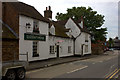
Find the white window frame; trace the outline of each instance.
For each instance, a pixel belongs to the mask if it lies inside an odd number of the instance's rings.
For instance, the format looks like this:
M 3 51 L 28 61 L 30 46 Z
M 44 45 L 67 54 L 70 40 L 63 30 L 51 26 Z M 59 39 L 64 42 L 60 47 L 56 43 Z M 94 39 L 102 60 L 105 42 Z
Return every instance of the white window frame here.
M 33 41 L 33 52 L 33 57 L 39 57 L 38 48 L 39 50 L 38 46 L 39 48 L 39 42 L 37 41 Z M 36 49 L 34 49 L 35 48 L 36 46 Z
M 72 46 L 68 46 L 68 53 L 71 53 L 72 52 L 71 47 Z
M 55 46 L 54 45 L 50 45 L 49 51 L 50 49 L 50 54 L 55 54 Z

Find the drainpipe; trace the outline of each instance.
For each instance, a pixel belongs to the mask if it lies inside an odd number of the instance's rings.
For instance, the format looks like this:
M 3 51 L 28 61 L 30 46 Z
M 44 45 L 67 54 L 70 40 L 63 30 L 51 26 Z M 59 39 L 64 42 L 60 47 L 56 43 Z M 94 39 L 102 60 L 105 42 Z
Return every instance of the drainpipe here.
M 74 49 L 73 47 L 74 51 L 73 53 L 75 57 L 75 42 L 77 38 L 82 34 L 80 33 L 77 37 L 72 40 L 74 40 L 73 44 L 74 42 L 73 46 L 74 44 Z
M 75 38 L 73 38 L 73 54 L 75 57 Z

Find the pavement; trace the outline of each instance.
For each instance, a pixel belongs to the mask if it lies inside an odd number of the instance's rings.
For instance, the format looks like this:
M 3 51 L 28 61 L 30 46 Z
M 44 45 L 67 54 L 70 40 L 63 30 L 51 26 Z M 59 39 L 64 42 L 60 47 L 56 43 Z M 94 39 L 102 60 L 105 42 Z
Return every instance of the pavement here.
M 91 58 L 99 56 L 97 55 L 88 55 L 84 56 L 80 57 L 82 56 L 71 56 L 59 58 L 56 58 L 43 60 L 31 62 L 29 62 L 29 64 L 27 68 L 27 71 L 38 69 L 52 66 L 61 64 L 66 63 L 72 62 L 80 60 L 88 59 Z M 102 54 L 103 55 L 107 55 L 107 51 L 106 53 Z
M 37 80 L 35 79 L 42 80 L 68 80 L 66 79 L 71 80 L 76 80 L 76 79 L 80 80 L 84 79 L 82 80 L 90 80 L 88 79 L 95 80 L 105 80 L 106 77 L 106 80 L 111 80 L 110 78 L 118 78 L 118 74 L 117 74 L 119 70 L 118 69 L 118 52 L 116 51 L 109 51 L 111 52 L 107 52 L 102 55 L 96 55 L 84 56 L 84 58 L 82 57 L 68 57 L 60 59 L 62 60 L 66 59 L 65 60 L 77 58 L 77 59 L 78 60 L 69 62 L 61 63 L 61 64 L 49 67 L 42 68 L 34 70 L 27 71 L 26 74 L 26 79 L 24 80 L 28 79 L 26 80 Z M 51 60 L 57 60 L 55 59 L 49 59 Z M 114 79 L 112 80 L 117 80 L 118 79 Z M 82 59 L 84 60 L 79 60 Z M 54 62 L 56 61 L 52 61 Z

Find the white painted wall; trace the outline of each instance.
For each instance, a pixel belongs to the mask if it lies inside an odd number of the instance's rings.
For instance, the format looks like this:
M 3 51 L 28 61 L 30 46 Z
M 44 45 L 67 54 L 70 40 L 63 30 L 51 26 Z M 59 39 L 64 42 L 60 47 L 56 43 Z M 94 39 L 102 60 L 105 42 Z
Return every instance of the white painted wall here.
M 83 46 L 83 54 L 91 54 L 91 39 L 90 39 L 90 34 L 84 32 L 81 32 L 81 30 L 78 27 L 70 17 L 65 25 L 66 28 L 70 28 L 72 32 L 71 33 L 66 33 L 68 36 L 69 34 L 73 35 L 74 38 L 77 38 L 75 42 L 75 54 L 77 54 L 77 55 L 81 55 L 81 52 L 82 52 L 81 45 L 84 44 L 84 46 Z M 87 53 L 85 53 L 85 45 L 88 45 L 88 52 Z M 85 36 L 86 34 L 88 35 L 88 42 L 85 42 Z M 83 27 L 83 22 L 81 22 L 79 25 Z M 79 34 L 81 34 L 79 35 Z M 79 37 L 78 37 L 79 36 Z
M 77 55 L 81 55 L 82 52 L 81 45 L 84 44 L 83 49 L 83 55 L 87 54 L 91 54 L 91 38 L 90 37 L 91 35 L 87 33 L 83 32 L 82 32 L 80 36 L 76 39 L 75 44 L 75 54 Z M 85 51 L 85 45 L 88 45 L 88 52 L 86 54 Z M 88 42 L 85 42 L 85 37 L 86 33 L 88 36 Z
M 65 38 L 57 37 L 53 36 L 49 36 L 49 45 L 54 45 L 55 47 L 56 42 L 58 46 L 59 45 L 60 46 L 59 51 L 59 57 L 62 57 L 69 56 L 73 55 L 73 39 Z M 55 54 L 50 54 L 50 56 L 51 58 L 56 57 L 57 53 L 55 51 Z M 68 46 L 71 46 L 71 53 L 68 53 Z M 57 43 L 60 39 L 62 42 L 63 40 L 63 42 Z M 56 51 L 56 48 L 55 49 Z
M 39 54 L 39 57 L 32 57 L 33 55 L 32 51 L 33 49 L 33 41 L 31 40 L 24 40 L 24 33 L 29 32 L 31 32 L 32 34 L 33 30 L 33 23 L 34 19 L 24 16 L 20 15 L 19 18 L 19 40 L 20 38 L 19 43 L 19 53 L 22 54 L 26 54 L 28 51 L 29 56 L 28 54 L 28 60 L 31 61 L 37 60 L 48 59 L 49 57 L 49 53 L 48 38 L 48 23 L 47 23 L 40 21 L 39 22 L 39 26 L 40 34 L 45 34 L 46 36 L 46 41 L 39 41 L 38 40 L 39 44 L 38 48 L 39 46 L 39 52 L 38 50 Z M 26 60 L 27 59 L 25 55 L 20 55 L 19 58 L 21 60 Z M 26 27 L 26 23 L 30 23 L 31 24 L 31 28 L 29 29 L 24 28 Z
M 80 30 L 71 18 L 70 17 L 65 25 L 65 26 L 67 29 L 71 29 L 72 33 L 71 31 L 71 35 L 73 35 L 73 37 L 77 37 L 81 32 Z M 70 35 L 68 34 L 67 34 L 68 36 Z
M 28 53 L 29 55 L 28 54 L 28 60 L 30 61 L 41 60 L 51 58 L 57 57 L 55 56 L 57 55 L 55 51 L 55 54 L 50 54 L 50 45 L 56 45 L 54 44 L 58 43 L 56 44 L 60 46 L 59 53 L 59 55 L 60 57 L 69 56 L 73 55 L 73 48 L 74 44 L 73 43 L 73 39 L 65 38 L 58 37 L 52 36 L 48 36 L 49 29 L 48 28 L 48 23 L 40 21 L 39 22 L 39 26 L 40 34 L 45 34 L 46 36 L 46 41 L 38 41 L 39 43 L 39 52 L 38 50 L 39 54 L 39 57 L 32 57 L 33 55 L 33 41 L 31 40 L 24 40 L 24 33 L 29 32 L 31 32 L 32 34 L 33 30 L 33 23 L 34 19 L 20 15 L 19 18 L 19 40 L 20 38 L 19 43 L 19 52 L 20 54 L 24 54 Z M 65 26 L 67 27 L 65 28 L 70 28 L 72 30 L 71 35 L 74 35 L 72 36 L 76 37 L 81 33 L 81 35 L 76 39 L 75 44 L 75 54 L 79 54 L 80 56 L 81 52 L 81 45 L 83 44 L 88 45 L 89 48 L 88 53 L 84 53 L 84 54 L 88 54 L 91 53 L 91 44 L 90 35 L 88 34 L 89 35 L 88 38 L 89 41 L 87 42 L 85 42 L 85 34 L 87 33 L 82 32 L 82 34 L 80 30 L 74 22 L 74 21 L 71 20 L 73 19 L 69 19 Z M 19 58 L 21 60 L 26 60 L 27 58 L 27 56 L 23 55 L 20 55 Z M 31 28 L 30 29 L 26 29 L 26 23 L 30 23 L 31 24 Z M 68 46 L 71 46 L 71 50 L 72 52 L 70 53 L 68 53 Z M 64 42 L 57 43 L 59 40 L 61 40 Z M 55 49 L 56 51 L 56 48 Z

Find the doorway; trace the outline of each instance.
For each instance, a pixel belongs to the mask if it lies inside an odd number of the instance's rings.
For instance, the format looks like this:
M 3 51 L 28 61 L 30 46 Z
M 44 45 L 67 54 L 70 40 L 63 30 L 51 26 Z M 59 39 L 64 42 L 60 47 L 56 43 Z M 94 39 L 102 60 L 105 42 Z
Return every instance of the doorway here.
M 82 43 L 81 48 L 81 56 L 83 56 L 83 47 L 84 45 Z
M 59 45 L 57 45 L 57 57 L 59 57 Z

